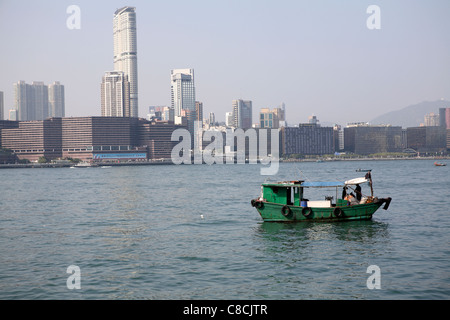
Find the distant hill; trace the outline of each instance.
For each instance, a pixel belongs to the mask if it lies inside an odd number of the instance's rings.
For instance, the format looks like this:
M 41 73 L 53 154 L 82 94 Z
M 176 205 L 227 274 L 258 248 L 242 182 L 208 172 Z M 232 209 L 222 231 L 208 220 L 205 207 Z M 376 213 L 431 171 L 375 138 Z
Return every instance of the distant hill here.
M 370 124 L 389 124 L 397 126 L 402 126 L 403 128 L 419 126 L 420 124 L 424 122 L 424 117 L 427 113 L 434 112 L 435 114 L 439 114 L 439 108 L 445 108 L 450 107 L 450 102 L 446 100 L 438 100 L 436 101 L 426 101 L 413 105 L 406 107 L 402 109 L 386 113 L 370 121 Z

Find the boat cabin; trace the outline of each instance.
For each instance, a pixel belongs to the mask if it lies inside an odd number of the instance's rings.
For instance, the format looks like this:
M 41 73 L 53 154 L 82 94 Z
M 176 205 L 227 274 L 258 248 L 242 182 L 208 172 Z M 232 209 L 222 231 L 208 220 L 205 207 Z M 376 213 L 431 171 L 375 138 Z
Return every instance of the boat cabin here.
M 312 207 L 323 207 L 346 206 L 349 202 L 341 197 L 340 196 L 343 188 L 352 187 L 370 181 L 365 178 L 358 178 L 343 182 L 306 182 L 301 180 L 270 183 L 262 183 L 261 197 L 264 201 L 291 206 Z M 335 188 L 336 196 L 327 196 L 322 200 L 311 201 L 304 197 L 304 188 Z
M 303 198 L 303 187 L 300 186 L 303 181 L 289 181 L 291 182 L 269 183 L 264 183 L 262 186 L 262 198 L 269 202 L 298 206 L 299 206 Z

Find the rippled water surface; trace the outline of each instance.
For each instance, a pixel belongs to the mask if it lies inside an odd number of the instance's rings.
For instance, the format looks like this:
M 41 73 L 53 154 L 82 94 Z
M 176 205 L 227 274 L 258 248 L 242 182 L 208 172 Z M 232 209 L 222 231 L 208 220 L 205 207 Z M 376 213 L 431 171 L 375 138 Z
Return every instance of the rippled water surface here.
M 388 210 L 378 210 L 371 221 L 285 224 L 263 222 L 249 201 L 259 195 L 260 184 L 269 177 L 260 175 L 260 165 L 205 165 L 120 167 L 73 169 L 1 169 L 0 177 L 0 299 L 446 299 L 450 298 L 450 180 L 449 167 L 436 167 L 428 160 L 362 161 L 280 164 L 279 174 L 268 178 L 272 180 L 290 180 L 304 178 L 311 180 L 345 180 L 361 176 L 355 169 L 373 169 L 374 188 L 377 196 L 394 198 Z M 81 289 L 68 290 L 66 283 L 70 275 L 66 272 L 69 265 L 77 265 L 81 271 Z M 367 267 L 377 265 L 381 272 L 381 289 L 369 289 Z

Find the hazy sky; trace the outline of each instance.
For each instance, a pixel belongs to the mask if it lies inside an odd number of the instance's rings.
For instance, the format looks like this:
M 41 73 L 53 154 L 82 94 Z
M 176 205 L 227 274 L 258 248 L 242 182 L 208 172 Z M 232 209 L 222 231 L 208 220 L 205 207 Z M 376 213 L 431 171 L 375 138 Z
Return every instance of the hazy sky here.
M 286 104 L 287 120 L 291 125 L 307 121 L 310 115 L 315 114 L 321 122 L 336 122 L 344 125 L 348 122 L 369 121 L 381 114 L 427 100 L 450 99 L 450 0 L 398 0 L 394 1 L 366 0 L 329 1 L 323 0 L 256 0 L 88 1 L 0 0 L 0 90 L 5 94 L 5 115 L 13 103 L 13 83 L 23 79 L 27 82 L 43 81 L 47 84 L 58 81 L 65 85 L 66 99 L 66 116 L 81 116 L 100 115 L 100 83 L 105 71 L 113 71 L 113 48 L 112 19 L 116 9 L 127 5 L 136 7 L 137 22 L 139 103 L 139 114 L 144 118 L 150 105 L 170 105 L 170 70 L 177 68 L 195 68 L 196 99 L 204 104 L 204 118 L 210 112 L 215 112 L 217 120 L 224 121 L 226 112 L 231 111 L 231 101 L 238 98 L 253 100 L 254 123 L 261 107 L 277 107 L 282 101 Z M 81 11 L 81 28 L 72 30 L 67 27 L 66 22 L 70 15 L 65 11 L 69 5 L 77 5 Z M 372 14 L 366 12 L 370 4 L 380 6 L 381 29 L 370 30 L 365 22 Z

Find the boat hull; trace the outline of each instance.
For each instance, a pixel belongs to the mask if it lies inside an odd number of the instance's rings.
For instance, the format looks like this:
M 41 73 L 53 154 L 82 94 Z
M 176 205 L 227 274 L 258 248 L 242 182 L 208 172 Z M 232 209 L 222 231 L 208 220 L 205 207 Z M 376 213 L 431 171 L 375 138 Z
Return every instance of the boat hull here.
M 318 208 L 310 208 L 298 206 L 286 206 L 281 204 L 268 202 L 256 201 L 255 206 L 260 215 L 265 222 L 293 222 L 320 221 L 325 222 L 355 220 L 370 220 L 372 216 L 380 207 L 385 202 L 381 201 L 376 203 L 362 204 L 349 206 Z

